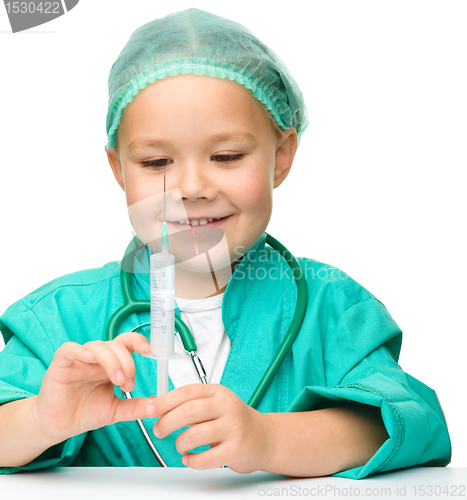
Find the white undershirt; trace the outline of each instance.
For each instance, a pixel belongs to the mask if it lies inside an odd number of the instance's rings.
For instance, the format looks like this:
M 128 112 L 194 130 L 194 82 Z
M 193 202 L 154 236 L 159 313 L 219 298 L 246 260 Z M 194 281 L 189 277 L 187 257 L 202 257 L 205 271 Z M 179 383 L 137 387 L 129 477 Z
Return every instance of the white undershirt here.
M 231 349 L 231 342 L 225 331 L 222 319 L 222 301 L 224 293 L 216 296 L 195 300 L 189 300 L 175 297 L 180 310 L 181 318 L 189 328 L 197 346 L 197 354 L 204 366 L 208 383 L 219 384 Z M 182 354 L 182 358 L 169 362 L 169 375 L 175 388 L 192 383 L 201 383 L 189 354 L 185 352 L 177 336 L 175 340 L 175 352 Z

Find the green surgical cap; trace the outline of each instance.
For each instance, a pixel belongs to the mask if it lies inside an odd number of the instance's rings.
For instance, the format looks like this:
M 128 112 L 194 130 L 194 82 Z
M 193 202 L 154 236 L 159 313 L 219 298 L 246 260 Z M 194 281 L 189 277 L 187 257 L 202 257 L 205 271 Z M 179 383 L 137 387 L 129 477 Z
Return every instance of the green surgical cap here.
M 147 23 L 135 30 L 112 66 L 108 77 L 109 97 L 106 125 L 108 150 L 115 146 L 115 135 L 124 109 L 139 91 L 160 78 L 190 73 L 234 80 L 251 90 L 254 97 L 262 103 L 282 130 L 288 130 L 291 125 L 296 129 L 299 143 L 301 135 L 308 125 L 309 121 L 303 96 L 297 84 L 284 64 L 278 56 L 242 25 L 230 20 L 196 8 L 190 8 Z

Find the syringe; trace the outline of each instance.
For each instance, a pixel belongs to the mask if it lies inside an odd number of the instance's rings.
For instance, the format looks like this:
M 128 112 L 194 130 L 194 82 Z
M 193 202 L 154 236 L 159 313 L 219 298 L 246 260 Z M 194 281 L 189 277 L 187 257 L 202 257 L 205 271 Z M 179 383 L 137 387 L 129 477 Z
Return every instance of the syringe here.
M 151 353 L 157 360 L 157 393 L 158 397 L 168 392 L 168 360 L 174 356 L 175 300 L 175 256 L 168 252 L 169 245 L 166 221 L 162 226 L 161 252 L 150 256 L 150 285 L 151 307 L 151 334 L 150 338 L 151 348 Z

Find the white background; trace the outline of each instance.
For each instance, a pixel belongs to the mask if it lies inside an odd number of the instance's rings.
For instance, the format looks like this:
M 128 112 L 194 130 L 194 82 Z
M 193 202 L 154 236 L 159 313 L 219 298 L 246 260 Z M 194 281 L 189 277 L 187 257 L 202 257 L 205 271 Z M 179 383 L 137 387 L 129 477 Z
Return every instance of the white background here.
M 467 49 L 467 3 L 463 1 L 299 1 L 171 2 L 109 0 L 81 1 L 69 14 L 23 33 L 12 34 L 5 10 L 0 7 L 0 138 L 1 144 L 0 195 L 0 250 L 2 273 L 0 293 L 0 315 L 14 302 L 55 277 L 120 259 L 131 236 L 124 195 L 114 178 L 104 151 L 106 141 L 107 81 L 109 70 L 133 31 L 146 22 L 189 7 L 197 7 L 242 23 L 279 55 L 294 76 L 305 97 L 311 124 L 304 134 L 289 177 L 274 193 L 274 211 L 268 231 L 298 256 L 306 256 L 341 268 L 381 300 L 404 332 L 400 366 L 436 391 L 446 416 L 453 445 L 452 467 L 467 467 L 465 420 L 467 273 L 466 217 Z

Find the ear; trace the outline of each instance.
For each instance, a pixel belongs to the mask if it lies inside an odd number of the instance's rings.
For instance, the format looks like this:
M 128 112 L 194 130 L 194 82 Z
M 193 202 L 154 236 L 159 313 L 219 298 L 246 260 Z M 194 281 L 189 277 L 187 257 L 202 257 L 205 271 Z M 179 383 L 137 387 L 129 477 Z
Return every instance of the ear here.
M 274 189 L 281 185 L 287 176 L 291 168 L 297 148 L 297 135 L 295 127 L 290 127 L 285 133 L 278 143 L 275 155 L 274 184 Z
M 117 181 L 121 188 L 125 191 L 124 181 L 121 163 L 118 157 L 115 147 L 108 150 L 106 146 L 105 149 L 108 159 L 110 165 L 112 169 L 114 175 Z

